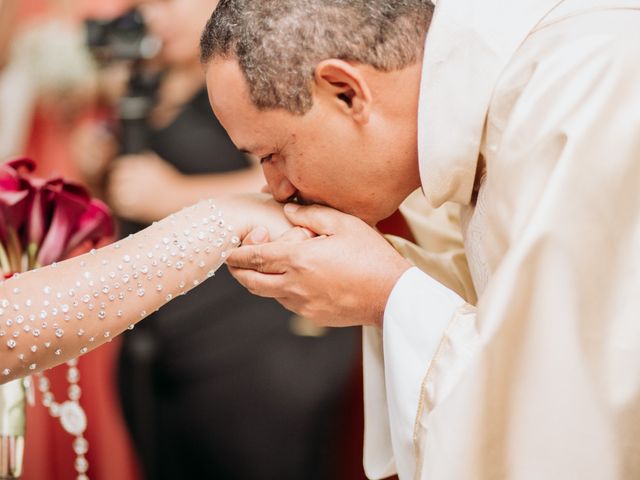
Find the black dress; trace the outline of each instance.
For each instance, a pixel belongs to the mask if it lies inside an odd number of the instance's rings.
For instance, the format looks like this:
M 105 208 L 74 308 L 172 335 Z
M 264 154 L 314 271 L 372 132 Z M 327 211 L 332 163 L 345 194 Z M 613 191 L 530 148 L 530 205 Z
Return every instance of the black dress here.
M 323 479 L 332 477 L 332 445 L 339 435 L 339 413 L 360 346 L 358 330 L 350 329 L 331 330 L 323 337 L 300 337 L 290 331 L 291 314 L 274 301 L 253 296 L 238 284 L 223 266 L 213 278 L 183 297 L 176 299 L 141 323 L 124 337 L 119 367 L 119 386 L 126 418 L 147 479 L 233 479 L 252 480 Z M 210 109 L 204 89 L 194 97 L 171 124 L 151 135 L 151 149 L 184 174 L 228 172 L 248 167 L 247 158 L 237 151 Z M 142 227 L 124 224 L 123 229 L 126 234 Z M 172 195 L 168 190 L 157 195 Z

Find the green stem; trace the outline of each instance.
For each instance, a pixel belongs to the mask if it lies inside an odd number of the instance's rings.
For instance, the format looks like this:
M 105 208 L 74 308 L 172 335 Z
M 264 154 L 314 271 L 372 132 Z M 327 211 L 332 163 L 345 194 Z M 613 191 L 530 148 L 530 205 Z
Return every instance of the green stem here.
M 27 249 L 28 263 L 28 269 L 31 270 L 35 269 L 37 267 L 37 263 L 38 246 L 37 244 L 32 242 L 28 245 Z
M 9 259 L 7 255 L 7 251 L 1 241 L 0 244 L 0 265 L 2 269 L 4 274 L 7 275 L 12 273 L 10 264 Z
M 14 228 L 8 228 L 7 231 L 8 246 L 9 254 L 9 258 L 13 272 L 22 272 L 22 250 L 21 245 L 16 232 Z

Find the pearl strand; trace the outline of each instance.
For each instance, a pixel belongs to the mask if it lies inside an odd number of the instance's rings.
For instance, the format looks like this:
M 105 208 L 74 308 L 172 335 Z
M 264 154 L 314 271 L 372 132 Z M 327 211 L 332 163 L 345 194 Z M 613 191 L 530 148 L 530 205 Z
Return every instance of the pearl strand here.
M 49 412 L 53 418 L 59 418 L 62 428 L 67 432 L 75 437 L 72 446 L 76 456 L 74 467 L 77 473 L 76 480 L 89 480 L 87 473 L 89 465 L 86 455 L 90 445 L 84 436 L 87 426 L 87 419 L 86 414 L 79 402 L 82 392 L 79 382 L 80 374 L 78 367 L 78 359 L 73 359 L 66 362 L 68 368 L 66 376 L 69 386 L 67 391 L 68 399 L 61 403 L 57 402 L 54 395 L 50 389 L 50 380 L 42 373 L 35 374 L 38 380 L 38 389 L 42 395 L 42 404 Z

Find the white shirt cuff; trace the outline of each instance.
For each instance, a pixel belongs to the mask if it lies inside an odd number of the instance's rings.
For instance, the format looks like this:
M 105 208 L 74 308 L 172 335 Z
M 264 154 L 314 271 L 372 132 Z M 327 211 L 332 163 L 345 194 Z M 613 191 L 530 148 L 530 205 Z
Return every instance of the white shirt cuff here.
M 421 386 L 431 361 L 437 350 L 446 329 L 456 312 L 465 302 L 460 296 L 433 279 L 419 269 L 414 267 L 406 271 L 395 285 L 386 305 L 383 328 L 384 369 L 387 404 L 389 415 L 391 442 L 394 453 L 396 467 L 400 478 L 413 478 L 415 467 L 413 432 L 420 399 Z

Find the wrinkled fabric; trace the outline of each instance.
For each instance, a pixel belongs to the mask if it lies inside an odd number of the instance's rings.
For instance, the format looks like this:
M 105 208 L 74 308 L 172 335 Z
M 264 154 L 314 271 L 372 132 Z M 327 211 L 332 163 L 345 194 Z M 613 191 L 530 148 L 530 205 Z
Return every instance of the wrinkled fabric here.
M 419 119 L 421 172 L 425 196 L 435 208 L 448 201 L 460 204 L 465 251 L 478 302 L 469 301 L 456 285 L 456 269 L 424 264 L 418 274 L 442 284 L 432 288 L 424 278 L 397 284 L 389 300 L 383 330 L 365 337 L 365 399 L 366 405 L 365 468 L 370 478 L 382 478 L 397 471 L 402 479 L 640 479 L 640 87 L 640 1 L 587 0 L 502 2 L 496 1 L 440 0 L 427 38 Z M 458 302 L 433 300 L 441 287 L 462 295 Z M 404 386 L 403 379 L 416 377 L 416 358 L 424 372 L 418 385 Z M 414 301 L 410 313 L 395 305 L 403 299 Z M 434 336 L 439 340 L 435 352 L 428 352 Z M 377 351 L 371 336 L 381 336 Z M 386 329 L 387 317 L 393 320 L 393 328 Z

